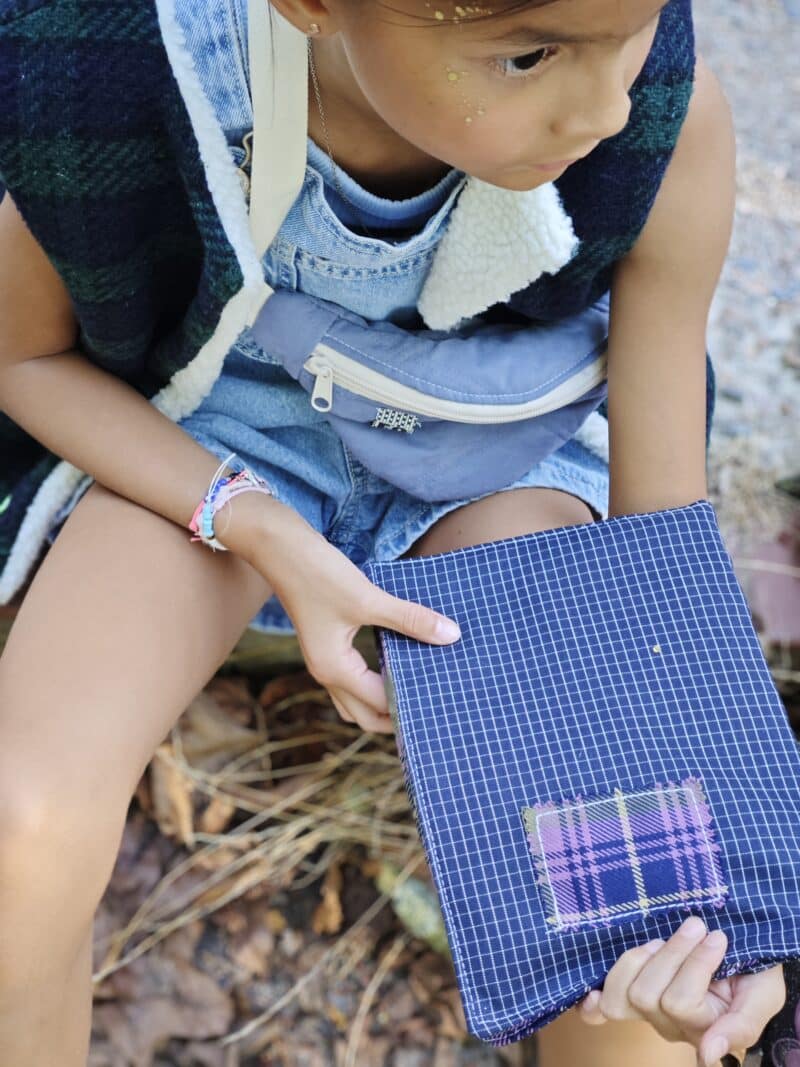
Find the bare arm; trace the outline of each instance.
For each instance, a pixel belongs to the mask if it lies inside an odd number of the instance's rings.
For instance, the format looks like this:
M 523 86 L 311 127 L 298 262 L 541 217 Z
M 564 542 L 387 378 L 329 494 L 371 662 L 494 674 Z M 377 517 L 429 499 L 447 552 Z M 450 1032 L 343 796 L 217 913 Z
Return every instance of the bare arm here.
M 707 496 L 705 465 L 705 429 L 706 333 L 708 313 L 729 244 L 735 197 L 735 140 L 729 106 L 715 77 L 698 55 L 695 88 L 678 143 L 645 227 L 632 251 L 617 264 L 612 283 L 609 340 L 610 515 L 681 506 Z
M 220 461 L 129 385 L 92 364 L 76 348 L 77 326 L 67 291 L 52 265 L 27 228 L 8 193 L 0 207 L 0 408 L 36 439 L 111 490 L 186 528 Z M 226 510 L 229 520 L 218 525 L 226 531 L 220 540 L 233 551 L 251 561 L 256 541 L 296 517 L 291 509 L 261 494 L 247 493 L 236 497 Z
M 110 489 L 185 528 L 220 462 L 132 387 L 96 367 L 74 350 L 76 326 L 69 298 L 54 269 L 26 227 L 8 198 L 0 208 L 0 408 L 35 438 Z M 226 511 L 230 522 L 221 524 L 220 541 L 266 577 L 294 625 L 310 673 L 328 688 L 339 713 L 369 730 L 392 733 L 383 681 L 351 644 L 362 625 L 386 626 L 424 642 L 450 643 L 456 635 L 437 629 L 446 618 L 424 605 L 396 598 L 371 583 L 358 568 L 293 509 L 262 493 L 246 492 L 234 497 Z M 210 551 L 198 543 L 186 550 Z

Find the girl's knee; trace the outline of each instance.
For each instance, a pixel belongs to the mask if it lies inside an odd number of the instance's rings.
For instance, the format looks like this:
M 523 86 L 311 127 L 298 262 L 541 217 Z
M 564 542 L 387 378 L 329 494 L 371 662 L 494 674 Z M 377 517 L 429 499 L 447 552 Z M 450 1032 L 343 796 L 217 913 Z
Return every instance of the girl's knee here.
M 541 487 L 530 487 L 501 491 L 464 505 L 446 514 L 425 533 L 405 556 L 425 555 L 563 526 L 593 521 L 593 514 L 586 502 L 567 491 Z
M 0 760 L 0 925 L 13 923 L 27 914 L 29 922 L 55 899 L 62 913 L 66 910 L 79 922 L 90 921 L 110 879 L 119 848 L 130 798 L 125 799 L 111 791 L 103 797 L 94 790 L 58 786 L 58 774 L 52 782 L 44 782 L 38 772 L 26 773 L 25 761 L 19 759 L 11 772 L 4 756 Z M 69 761 L 70 753 L 64 753 L 64 760 Z M 67 900 L 70 908 L 62 907 Z

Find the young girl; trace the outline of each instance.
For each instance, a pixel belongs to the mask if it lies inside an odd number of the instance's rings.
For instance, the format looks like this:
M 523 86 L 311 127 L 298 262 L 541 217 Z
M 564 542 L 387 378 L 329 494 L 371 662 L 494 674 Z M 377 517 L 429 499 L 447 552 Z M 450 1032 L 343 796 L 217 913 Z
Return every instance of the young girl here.
M 688 0 L 497 0 L 490 7 L 435 0 L 273 0 L 271 14 L 309 41 L 308 160 L 301 191 L 288 198 L 285 221 L 260 262 L 246 243 L 252 140 L 251 74 L 268 56 L 249 53 L 246 0 L 84 4 L 8 0 L 0 17 L 1 124 L 0 175 L 8 190 L 0 209 L 0 398 L 3 462 L 0 477 L 0 601 L 7 602 L 31 579 L 0 663 L 0 1052 L 15 1067 L 78 1067 L 86 1062 L 90 1029 L 91 919 L 112 871 L 131 794 L 158 744 L 249 626 L 296 631 L 308 665 L 344 719 L 379 733 L 391 730 L 382 682 L 351 646 L 359 627 L 379 624 L 434 644 L 458 639 L 448 619 L 374 588 L 358 567 L 367 559 L 420 555 L 612 515 L 684 505 L 704 496 L 709 403 L 704 328 L 731 231 L 734 134 L 719 84 L 693 52 Z M 555 185 L 581 242 L 579 252 L 493 301 L 491 260 L 514 269 L 526 235 L 503 251 L 491 233 L 463 264 L 482 293 L 467 294 L 462 312 L 555 323 L 578 313 L 611 289 L 608 365 L 610 469 L 596 434 L 577 433 L 515 480 L 495 470 L 496 491 L 431 502 L 380 477 L 348 450 L 302 388 L 249 329 L 267 283 L 320 297 L 366 317 L 418 329 L 424 283 L 469 181 L 501 197 Z M 541 1032 L 541 1064 L 688 1065 L 751 1045 L 784 999 L 781 968 L 711 983 L 726 947 L 689 921 L 670 940 L 624 953 L 599 991 Z M 228 502 L 201 539 L 226 551 L 191 543 L 189 532 L 220 465 L 231 456 L 261 480 Z M 282 159 L 271 160 L 279 197 Z

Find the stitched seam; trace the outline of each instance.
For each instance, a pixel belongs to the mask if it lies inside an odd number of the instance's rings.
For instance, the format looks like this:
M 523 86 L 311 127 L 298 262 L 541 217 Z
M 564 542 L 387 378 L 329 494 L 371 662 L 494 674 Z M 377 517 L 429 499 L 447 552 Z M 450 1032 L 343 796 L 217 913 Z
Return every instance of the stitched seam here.
M 514 393 L 466 393 L 451 389 L 447 387 L 404 371 L 403 377 L 420 385 L 431 386 L 444 392 L 450 393 L 454 398 L 476 397 L 482 400 L 492 398 L 517 399 L 529 396 L 533 390 Z M 329 331 L 325 336 L 353 353 L 364 356 L 366 360 L 395 373 L 398 368 L 363 351 Z M 583 354 L 562 371 L 541 383 L 540 388 L 553 384 L 569 376 L 572 370 L 586 358 Z
M 416 804 L 421 825 L 425 832 L 425 842 L 428 846 L 429 857 L 437 874 L 436 882 L 441 888 L 441 895 L 444 899 L 443 915 L 451 933 L 451 946 L 458 961 L 460 972 L 464 981 L 465 992 L 468 992 L 473 1003 L 477 1003 L 474 990 L 469 979 L 469 973 L 466 967 L 455 914 L 453 910 L 449 884 L 443 875 L 444 869 L 438 851 L 435 836 L 429 829 L 426 818 L 428 798 L 424 780 L 417 781 L 413 773 L 413 761 L 408 759 L 409 772 L 417 799 Z M 409 728 L 403 735 L 406 745 L 412 748 L 419 763 L 417 741 L 413 729 Z M 394 669 L 392 675 L 395 685 L 399 681 L 405 700 L 407 693 L 401 671 Z M 391 667 L 395 667 L 390 642 L 385 642 L 385 651 Z
M 433 251 L 423 252 L 410 258 L 400 260 L 396 263 L 385 263 L 380 266 L 341 265 L 319 253 L 311 253 L 301 249 L 300 256 L 305 270 L 326 277 L 334 277 L 341 280 L 353 279 L 359 281 L 371 280 L 377 277 L 386 276 L 404 277 L 413 273 L 427 261 L 432 259 Z M 314 261 L 331 265 L 326 268 L 318 267 Z
M 342 440 L 341 444 L 350 486 L 339 504 L 329 527 L 327 537 L 332 541 L 341 539 L 337 537 L 337 527 L 341 524 L 356 493 L 361 487 L 359 478 L 353 466 L 352 457 L 346 445 Z M 349 535 L 350 531 L 345 529 L 345 536 Z
M 245 88 L 244 97 L 249 102 L 252 115 L 252 95 L 250 86 L 249 73 L 245 66 L 244 57 L 248 47 L 246 36 L 246 28 L 242 20 L 238 3 L 234 2 L 223 6 L 227 9 L 228 29 L 238 46 L 233 49 L 235 56 L 235 62 L 240 79 L 239 84 Z
M 663 911 L 684 904 L 711 902 L 719 908 L 729 894 L 730 887 L 725 883 L 718 856 L 721 850 L 715 835 L 709 836 L 705 817 L 713 825 L 712 813 L 699 780 L 691 774 L 672 790 L 636 789 L 635 785 L 616 789 L 613 795 L 604 794 L 589 802 L 584 795 L 548 802 L 537 811 L 535 807 L 523 806 L 523 822 L 544 907 L 546 922 L 554 933 L 597 927 L 613 919 L 646 915 L 654 910 Z M 590 807 L 611 807 L 615 802 L 622 832 L 609 846 L 613 852 L 605 862 L 622 867 L 621 849 L 624 845 L 638 900 L 646 903 L 637 907 L 631 899 L 593 909 L 587 907 L 564 918 L 559 914 L 558 900 L 548 864 L 548 853 L 541 827 L 542 818 L 576 815 L 585 832 L 591 835 L 591 822 L 587 825 L 586 814 Z M 697 853 L 701 862 L 699 877 L 706 877 L 714 883 L 648 897 L 645 891 L 635 837 L 630 831 L 628 802 L 650 797 L 660 798 L 683 795 L 693 808 L 696 817 L 682 833 L 677 834 L 678 855 L 670 848 L 670 859 L 675 869 L 685 843 L 692 844 L 692 838 L 699 835 L 705 847 Z M 549 856 L 561 862 L 577 854 L 571 846 Z M 526 814 L 536 810 L 535 831 L 532 836 Z M 588 880 L 593 872 L 588 868 L 582 874 L 578 870 L 578 881 Z M 648 852 L 664 847 L 655 841 L 648 841 Z M 666 836 L 666 825 L 659 826 L 659 839 Z M 571 878 L 566 885 L 575 886 L 576 880 Z M 579 841 L 577 857 L 584 846 Z M 645 855 L 645 866 L 653 860 Z M 598 897 L 602 898 L 602 889 L 598 884 Z

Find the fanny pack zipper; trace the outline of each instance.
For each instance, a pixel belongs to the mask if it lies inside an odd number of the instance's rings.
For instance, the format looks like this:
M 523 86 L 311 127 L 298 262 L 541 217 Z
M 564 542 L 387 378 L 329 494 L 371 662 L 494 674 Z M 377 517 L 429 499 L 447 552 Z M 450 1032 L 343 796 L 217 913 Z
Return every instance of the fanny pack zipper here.
M 317 411 L 327 412 L 331 410 L 334 384 L 381 404 L 428 417 L 464 423 L 500 423 L 526 419 L 554 410 L 572 402 L 605 379 L 607 375 L 607 353 L 603 353 L 571 377 L 540 397 L 515 404 L 489 404 L 467 403 L 433 397 L 426 393 L 398 382 L 323 344 L 318 344 L 302 366 L 316 378 L 310 403 Z

